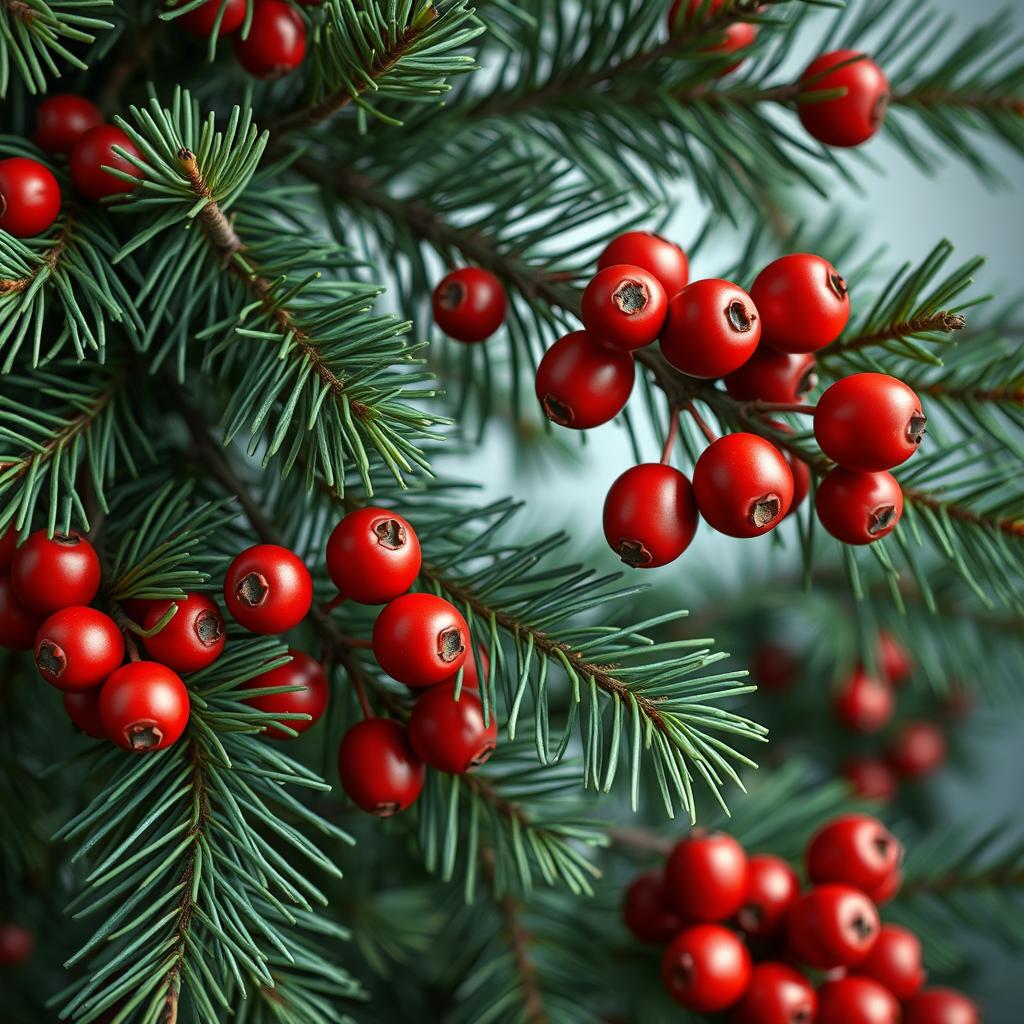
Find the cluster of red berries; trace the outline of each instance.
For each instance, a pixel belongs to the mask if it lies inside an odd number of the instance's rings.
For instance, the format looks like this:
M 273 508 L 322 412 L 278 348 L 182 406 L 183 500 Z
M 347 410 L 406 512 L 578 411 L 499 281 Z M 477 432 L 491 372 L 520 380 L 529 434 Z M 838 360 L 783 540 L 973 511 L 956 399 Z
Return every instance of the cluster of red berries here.
M 853 814 L 833 819 L 813 837 L 806 850 L 806 868 L 810 886 L 802 891 L 797 874 L 786 861 L 766 853 L 749 856 L 735 839 L 723 833 L 692 832 L 672 849 L 663 870 L 643 874 L 631 884 L 625 899 L 625 923 L 637 940 L 663 946 L 661 979 L 672 999 L 698 1013 L 729 1011 L 734 1024 L 979 1024 L 977 1007 L 959 993 L 945 989 L 923 989 L 926 976 L 919 939 L 904 927 L 880 923 L 878 906 L 894 898 L 901 885 L 902 846 L 875 817 Z M 823 972 L 816 988 L 811 972 Z

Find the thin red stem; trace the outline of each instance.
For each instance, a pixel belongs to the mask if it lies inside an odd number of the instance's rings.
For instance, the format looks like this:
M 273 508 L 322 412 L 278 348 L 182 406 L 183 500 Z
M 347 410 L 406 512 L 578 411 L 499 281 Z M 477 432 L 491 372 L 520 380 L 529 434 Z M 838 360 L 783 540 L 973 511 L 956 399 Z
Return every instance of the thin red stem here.
M 816 414 L 816 407 L 812 405 L 801 403 L 770 402 L 762 400 L 755 400 L 745 404 L 744 410 L 756 413 L 765 413 L 776 412 L 812 415 Z
M 321 613 L 326 615 L 336 608 L 343 604 L 346 599 L 345 595 L 339 592 L 334 598 L 320 606 Z
M 686 412 L 690 415 L 709 443 L 713 443 L 719 439 L 717 435 L 697 410 L 692 402 L 687 402 L 684 407 Z
M 345 666 L 352 681 L 364 719 L 371 719 L 375 717 L 375 713 L 369 700 L 364 680 L 361 672 L 353 660 L 348 660 Z
M 672 405 L 670 409 L 670 421 L 669 426 L 663 447 L 660 461 L 662 465 L 669 465 L 671 461 L 672 453 L 677 441 L 679 430 L 679 420 L 680 410 L 678 406 Z
M 339 635 L 336 640 L 346 647 L 352 649 L 356 649 L 373 650 L 373 645 L 371 640 L 353 637 L 346 635 Z

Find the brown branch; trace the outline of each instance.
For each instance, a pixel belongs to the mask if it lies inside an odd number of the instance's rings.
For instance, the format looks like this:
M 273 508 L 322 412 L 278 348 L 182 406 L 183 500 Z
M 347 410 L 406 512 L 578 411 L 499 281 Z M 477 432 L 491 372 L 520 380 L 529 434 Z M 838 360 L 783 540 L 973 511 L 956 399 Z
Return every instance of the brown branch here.
M 1017 538 L 1024 538 L 1024 520 L 1006 517 L 997 517 L 976 512 L 956 502 L 945 502 L 931 493 L 912 488 L 904 488 L 904 496 L 915 504 L 947 515 L 956 521 L 988 529 L 994 529 Z
M 632 826 L 613 826 L 608 828 L 606 832 L 612 844 L 644 856 L 648 855 L 667 856 L 671 851 L 674 845 L 674 841 L 642 827 Z
M 841 354 L 895 341 L 918 334 L 942 332 L 953 333 L 963 330 L 968 322 L 962 314 L 945 311 L 940 311 L 932 314 L 922 315 L 884 327 L 874 332 L 839 341 L 822 355 L 823 360 L 833 355 Z
M 54 239 L 54 243 L 38 265 L 25 278 L 10 279 L 0 278 L 0 297 L 10 294 L 17 294 L 27 289 L 41 272 L 47 270 L 52 274 L 70 242 L 74 225 L 74 207 L 69 203 L 65 210 L 63 225 Z
M 904 381 L 920 394 L 929 395 L 937 398 L 992 403 L 1024 404 L 1024 388 L 1003 387 L 987 389 L 979 388 L 965 388 L 949 387 L 940 382 L 919 385 L 910 380 Z
M 12 15 L 21 21 L 27 26 L 31 26 L 37 17 L 39 12 L 28 4 L 20 0 L 3 0 L 3 5 Z
M 975 875 L 964 875 L 954 871 L 935 877 L 910 878 L 905 881 L 900 892 L 900 896 L 945 893 L 956 890 L 996 887 L 1024 887 L 1024 870 L 1016 866 L 1000 866 Z
M 907 106 L 949 106 L 973 109 L 980 111 L 1001 111 L 1024 116 L 1024 98 L 1017 96 L 1002 96 L 983 93 L 923 87 L 891 96 L 890 103 Z

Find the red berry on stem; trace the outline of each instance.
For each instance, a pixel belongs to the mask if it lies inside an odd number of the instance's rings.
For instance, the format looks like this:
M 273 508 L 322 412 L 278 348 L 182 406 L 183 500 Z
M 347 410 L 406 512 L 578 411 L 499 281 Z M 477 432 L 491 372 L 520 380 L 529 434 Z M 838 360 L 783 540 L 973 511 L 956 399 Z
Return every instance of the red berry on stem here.
M 925 721 L 912 721 L 906 723 L 892 740 L 887 753 L 888 763 L 899 776 L 906 779 L 921 779 L 937 771 L 946 760 L 947 746 L 944 734 L 940 728 L 933 723 Z
M 155 628 L 173 603 L 177 605 L 177 611 L 158 633 L 144 639 L 146 650 L 152 658 L 179 673 L 196 672 L 215 662 L 222 653 L 226 642 L 224 621 L 215 602 L 205 594 L 192 593 L 181 599 L 152 601 L 143 616 L 142 625 L 147 631 Z
M 610 346 L 627 351 L 641 348 L 653 342 L 661 332 L 667 314 L 668 302 L 665 290 L 656 276 L 641 267 L 625 264 L 619 264 L 600 269 L 584 290 L 581 305 L 581 318 L 586 328 Z
M 291 73 L 302 63 L 306 51 L 307 35 L 305 22 L 296 10 L 283 0 L 254 0 L 249 34 L 246 38 L 236 37 L 234 46 L 237 59 L 245 70 L 258 78 L 277 78 Z
M 900 892 L 903 882 L 903 872 L 897 868 L 892 871 L 879 885 L 867 893 L 869 897 L 876 906 L 880 907 L 891 901 Z
M 899 484 L 889 472 L 859 473 L 837 466 L 827 473 L 820 483 L 816 495 L 816 509 L 820 522 L 829 533 L 841 542 L 851 545 L 866 545 L 885 537 L 895 529 L 902 515 L 903 507 L 903 495 Z
M 632 882 L 627 891 L 624 906 L 624 915 L 626 926 L 636 939 L 645 943 L 665 945 L 684 928 L 684 920 L 671 906 L 665 886 L 663 872 L 655 870 L 641 874 Z
M 18 602 L 28 611 L 44 616 L 60 609 L 78 605 L 88 605 L 96 595 L 100 585 L 101 569 L 99 559 L 93 546 L 78 533 L 58 534 L 49 539 L 44 529 L 31 534 L 24 544 L 16 550 L 11 567 L 11 579 Z
M 815 883 L 838 882 L 868 892 L 882 882 L 900 863 L 903 851 L 900 843 L 878 819 L 865 814 L 847 814 L 836 818 L 824 825 L 812 838 L 807 849 L 807 866 L 809 878 Z
M 748 863 L 744 849 L 734 838 L 724 833 L 707 833 L 698 828 L 679 841 L 672 850 L 665 867 L 665 884 L 671 900 L 677 911 L 689 921 L 716 922 L 730 918 L 740 909 L 747 891 Z
M 877 636 L 877 660 L 883 677 L 892 685 L 900 685 L 909 678 L 913 670 L 913 662 L 907 650 L 892 634 L 882 629 Z
M 746 892 L 736 918 L 740 926 L 749 936 L 767 937 L 775 933 L 782 925 L 789 908 L 799 894 L 800 884 L 794 871 L 787 862 L 776 856 L 765 854 L 758 854 L 749 858 Z
M 817 995 L 812 984 L 801 972 L 786 964 L 768 961 L 754 965 L 748 988 L 734 1010 L 730 1024 L 811 1024 L 817 1013 Z
M 619 235 L 611 241 L 599 257 L 597 265 L 600 271 L 618 265 L 627 265 L 639 267 L 656 277 L 669 298 L 685 287 L 689 280 L 689 267 L 687 254 L 680 246 L 656 234 L 640 231 L 630 231 Z
M 884 121 L 890 96 L 889 83 L 881 68 L 865 55 L 853 50 L 838 50 L 818 56 L 807 68 L 801 78 L 801 90 L 797 102 L 800 120 L 810 135 L 826 145 L 838 147 L 854 147 L 866 142 L 879 130 Z M 842 90 L 843 94 L 831 99 L 819 100 L 814 94 Z
M 898 781 L 896 775 L 882 758 L 864 756 L 851 758 L 844 764 L 843 773 L 857 795 L 866 799 L 887 802 L 894 798 L 898 789 Z
M 66 713 L 73 724 L 85 734 L 93 738 L 106 739 L 107 735 L 103 725 L 100 710 L 100 698 L 101 690 L 97 689 L 77 692 L 64 692 L 63 697 L 63 705 Z
M 891 687 L 858 669 L 840 685 L 833 695 L 833 705 L 836 718 L 848 730 L 863 734 L 872 734 L 878 732 L 888 724 L 894 714 L 895 700 Z
M 799 661 L 794 652 L 781 644 L 769 643 L 760 647 L 755 655 L 752 668 L 753 681 L 762 690 L 778 692 L 789 689 L 796 680 L 799 670 Z
M 132 157 L 141 158 L 141 153 L 127 134 L 115 125 L 104 124 L 91 129 L 80 136 L 73 146 L 70 156 L 70 169 L 72 180 L 77 190 L 88 199 L 96 201 L 108 196 L 131 192 L 143 177 L 142 171 L 127 159 L 114 151 L 113 147 L 117 146 Z M 131 175 L 134 180 L 125 180 L 103 169 L 109 167 Z
M 321 664 L 314 657 L 295 649 L 289 649 L 290 662 L 254 677 L 245 684 L 246 689 L 258 690 L 287 686 L 297 686 L 301 689 L 246 698 L 245 702 L 260 711 L 275 714 L 308 714 L 310 719 L 280 719 L 278 723 L 300 734 L 315 725 L 327 707 L 329 692 L 328 679 Z M 292 734 L 276 725 L 267 725 L 264 735 L 274 739 L 293 739 Z
M 868 978 L 849 976 L 824 983 L 819 990 L 819 1010 L 816 1024 L 901 1024 L 901 1010 L 896 998 L 883 986 Z
M 902 1003 L 909 1000 L 923 987 L 926 977 L 920 940 L 909 929 L 893 924 L 882 924 L 875 944 L 867 958 L 856 967 L 856 973 L 873 979 L 885 987 Z
M 422 557 L 418 536 L 409 522 L 393 511 L 375 507 L 367 507 L 349 513 L 333 529 L 326 546 L 327 568 L 333 582 L 343 597 L 365 604 L 382 604 L 399 596 L 408 590 L 420 572 Z
M 163 749 L 170 746 L 180 738 L 188 723 L 190 708 L 188 691 L 179 676 L 166 666 L 150 661 L 130 662 L 116 670 L 105 682 L 100 692 L 100 711 L 103 728 L 112 742 L 125 749 L 141 752 Z
M 50 96 L 43 100 L 37 109 L 35 139 L 40 148 L 50 153 L 69 153 L 73 145 L 83 133 L 103 123 L 103 116 L 99 108 L 86 98 L 73 94 L 65 93 Z
M 475 692 L 463 687 L 456 701 L 456 682 L 449 680 L 432 687 L 421 695 L 414 706 L 408 724 L 409 741 L 417 756 L 428 765 L 442 772 L 461 775 L 485 763 L 494 751 L 497 739 L 497 724 L 492 706 L 489 724 L 484 723 L 483 704 Z
M 403 595 L 392 601 L 381 611 L 374 626 L 372 642 L 374 654 L 381 668 L 398 681 L 414 687 L 435 685 L 456 673 L 466 660 L 469 647 L 469 629 L 461 613 L 447 600 L 431 594 L 416 593 Z
M 53 224 L 59 214 L 61 206 L 61 194 L 59 184 L 49 169 L 37 160 L 21 157 L 11 157 L 0 161 L 0 229 L 18 238 L 34 237 L 43 233 Z
M 905 1008 L 903 1024 L 981 1024 L 981 1016 L 976 1004 L 960 993 L 950 988 L 932 988 L 921 992 L 910 1001 Z
M 742 941 L 732 932 L 718 925 L 704 924 L 689 928 L 678 935 L 666 949 L 662 957 L 661 974 L 663 985 L 671 997 L 686 1008 L 702 1013 L 714 1013 L 730 1007 L 740 999 L 749 984 L 752 968 L 750 955 Z
M 33 649 L 37 632 L 41 623 L 41 616 L 29 611 L 22 606 L 15 596 L 10 575 L 1 575 L 0 580 L 0 647 L 12 650 L 29 650 Z
M 218 36 L 229 35 L 241 28 L 245 20 L 247 5 L 246 0 L 205 0 L 207 1 L 181 15 L 174 22 L 187 32 L 200 37 L 208 37 L 212 32 L 219 16 Z M 177 6 L 183 6 L 188 0 L 178 0 Z M 223 8 L 223 15 L 219 14 Z
M 746 48 L 752 45 L 757 35 L 757 26 L 748 22 L 735 22 L 722 27 L 719 31 L 725 37 L 722 42 L 705 48 L 699 52 L 706 53 L 732 53 Z M 686 14 L 680 19 L 683 0 L 674 0 L 669 13 L 668 21 L 670 34 L 674 34 L 682 21 L 682 26 L 689 26 L 700 14 L 705 20 L 714 16 L 722 9 L 725 0 L 688 0 Z M 739 67 L 741 62 L 736 62 L 719 71 L 719 77 L 724 76 Z
M 877 938 L 879 923 L 876 907 L 869 897 L 860 890 L 842 884 L 826 884 L 817 886 L 800 895 L 791 907 L 787 919 L 787 934 L 790 947 L 799 961 L 808 966 L 821 969 L 852 966 L 867 956 Z
M 345 792 L 363 810 L 381 817 L 389 817 L 408 808 L 418 799 L 424 784 L 425 768 L 410 746 L 405 728 L 399 722 L 375 717 L 358 722 L 347 731 L 341 742 L 338 756 L 339 776 Z
M 274 544 L 257 544 L 235 556 L 226 574 L 223 589 L 227 608 L 236 621 L 252 632 L 263 634 L 276 634 L 285 632 L 300 623 L 310 609 L 313 595 L 311 576 L 304 563 L 290 550 Z
M 7 967 L 17 966 L 29 959 L 34 951 L 35 945 L 34 937 L 31 932 L 19 925 L 7 922 L 0 923 L 0 966 Z
M 43 622 L 36 636 L 35 649 L 36 666 L 43 679 L 59 689 L 67 691 L 83 691 L 98 686 L 119 667 L 124 658 L 125 646 L 123 635 L 114 620 L 97 610 L 82 606 L 73 606 L 57 611 Z
M 727 375 L 724 380 L 727 390 L 731 396 L 741 401 L 761 401 L 777 403 L 800 403 L 817 382 L 815 357 L 809 353 L 792 354 L 778 351 L 761 344 L 747 362 L 737 370 Z
M 450 272 L 434 289 L 432 305 L 435 322 L 446 335 L 460 341 L 468 343 L 482 342 L 494 334 L 503 325 L 507 311 L 507 296 L 501 281 L 489 271 L 476 267 L 467 267 Z

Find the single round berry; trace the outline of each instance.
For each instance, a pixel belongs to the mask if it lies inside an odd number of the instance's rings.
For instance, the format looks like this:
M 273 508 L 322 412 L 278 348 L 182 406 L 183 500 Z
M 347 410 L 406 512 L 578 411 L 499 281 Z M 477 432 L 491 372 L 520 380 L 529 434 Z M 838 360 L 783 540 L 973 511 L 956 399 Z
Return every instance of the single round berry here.
M 501 281 L 489 271 L 476 267 L 467 267 L 449 273 L 434 289 L 432 305 L 435 322 L 446 335 L 460 341 L 468 343 L 482 342 L 494 334 L 503 325 L 507 311 L 507 296 Z
M 861 472 L 877 472 L 887 470 L 903 463 L 913 455 L 924 436 L 926 421 L 919 398 L 913 390 L 897 379 L 882 373 L 858 373 L 837 381 L 824 392 L 817 404 L 814 419 L 815 438 L 824 453 L 844 468 Z
M 755 354 L 761 335 L 761 318 L 751 296 L 731 282 L 718 279 L 694 281 L 669 301 L 668 314 L 661 336 L 661 348 L 666 358 L 676 369 L 691 376 L 708 379 L 724 376 L 737 370 Z
M 115 152 L 113 147 L 117 146 L 132 157 L 141 158 L 141 153 L 128 135 L 116 125 L 104 124 L 91 129 L 80 136 L 73 146 L 70 156 L 70 169 L 72 180 L 77 190 L 88 199 L 98 201 L 103 198 L 133 191 L 143 176 L 142 171 L 125 157 Z M 128 180 L 122 179 L 103 168 L 110 167 L 133 176 Z
M 79 605 L 89 605 L 100 587 L 101 569 L 98 555 L 89 541 L 77 533 L 57 534 L 48 539 L 45 529 L 31 534 L 24 544 L 16 550 L 11 567 L 11 579 L 17 601 L 28 611 L 44 617 L 59 609 Z
M 877 886 L 866 894 L 876 906 L 880 907 L 888 903 L 898 895 L 902 887 L 903 881 L 903 872 L 899 869 L 895 869 Z
M 536 394 L 547 417 L 558 425 L 575 429 L 587 429 L 608 422 L 621 412 L 629 398 L 634 384 L 635 368 L 633 357 L 630 353 L 601 344 L 596 336 L 586 331 L 577 331 L 560 338 L 545 353 L 538 367 L 536 379 Z
M 737 370 L 725 377 L 724 382 L 729 395 L 741 401 L 759 401 L 785 403 L 798 403 L 803 401 L 809 391 L 817 385 L 816 360 L 812 354 L 780 352 L 761 344 L 747 362 Z
M 208 37 L 213 31 L 219 16 L 220 22 L 217 35 L 222 36 L 234 33 L 241 28 L 245 20 L 247 5 L 246 0 L 205 0 L 207 1 L 177 17 L 174 22 L 187 32 L 199 37 Z M 177 6 L 183 6 L 188 0 L 178 0 Z
M 11 157 L 0 161 L 0 229 L 18 238 L 34 237 L 43 233 L 53 224 L 59 214 L 61 206 L 61 192 L 58 182 L 50 170 L 38 161 L 23 157 Z
M 43 100 L 37 109 L 35 139 L 40 148 L 50 153 L 69 153 L 77 139 L 87 131 L 103 123 L 103 116 L 98 107 L 86 98 L 72 94 L 64 93 L 50 96 Z
M 789 648 L 780 644 L 768 643 L 758 648 L 753 661 L 752 670 L 753 681 L 760 689 L 776 692 L 785 691 L 792 687 L 799 674 L 800 663 L 795 653 Z
M 869 897 L 858 889 L 840 884 L 818 885 L 800 895 L 791 906 L 787 919 L 787 934 L 790 948 L 798 960 L 807 966 L 822 969 L 853 966 L 867 956 L 877 938 L 879 923 L 876 907 Z
M 417 756 L 429 766 L 443 772 L 461 775 L 485 763 L 493 753 L 497 743 L 497 724 L 492 706 L 489 723 L 485 725 L 482 702 L 477 695 L 464 685 L 456 701 L 456 681 L 448 680 L 428 689 L 417 699 L 408 723 L 409 741 Z
M 416 593 L 403 595 L 390 602 L 380 613 L 374 626 L 372 642 L 374 653 L 381 668 L 396 680 L 412 687 L 432 686 L 455 674 L 466 661 L 469 645 L 469 628 L 461 613 L 447 600 L 431 594 Z
M 865 799 L 889 802 L 894 798 L 898 790 L 898 781 L 894 772 L 884 760 L 877 757 L 861 756 L 848 759 L 843 768 L 843 773 L 856 795 Z
M 37 668 L 43 679 L 59 689 L 67 691 L 84 691 L 98 686 L 119 667 L 124 658 L 125 646 L 123 635 L 112 618 L 90 607 L 73 606 L 56 611 L 44 621 L 37 634 L 35 644 L 35 659 Z
M 224 596 L 227 608 L 236 621 L 251 632 L 263 634 L 280 634 L 298 625 L 310 610 L 313 594 L 310 573 L 303 562 L 290 550 L 274 544 L 258 544 L 238 554 L 229 567 L 224 580 Z
M 856 967 L 856 974 L 871 978 L 885 987 L 901 1002 L 907 1002 L 923 987 L 926 977 L 920 940 L 909 929 L 893 924 L 882 924 L 875 944 L 865 960 Z
M 621 265 L 635 266 L 647 271 L 657 279 L 669 298 L 685 287 L 689 280 L 689 267 L 687 254 L 680 246 L 654 233 L 639 231 L 630 231 L 619 235 L 610 242 L 599 257 L 597 265 L 599 270 Z
M 327 568 L 333 582 L 343 597 L 365 604 L 383 604 L 405 593 L 419 574 L 423 558 L 418 537 L 410 522 L 394 512 L 385 508 L 366 507 L 349 513 L 333 529 L 326 546 Z
M 896 998 L 884 987 L 871 979 L 854 976 L 848 976 L 825 982 L 819 990 L 819 1011 L 816 1019 L 818 1024 L 901 1024 L 901 1010 Z
M 668 21 L 670 34 L 674 34 L 680 26 L 689 27 L 699 16 L 705 19 L 711 18 L 720 12 L 726 0 L 688 0 L 685 15 L 681 16 L 683 0 L 675 0 L 669 12 Z M 716 31 L 725 38 L 720 43 L 704 48 L 698 52 L 711 54 L 724 53 L 731 53 L 750 47 L 757 37 L 757 26 L 748 22 L 731 23 Z M 734 62 L 718 72 L 719 78 L 738 68 L 742 62 Z
M 943 988 L 930 988 L 919 993 L 904 1008 L 903 1024 L 981 1024 L 981 1015 L 976 1005 L 966 997 L 953 989 Z
M 627 927 L 634 937 L 641 942 L 659 945 L 665 945 L 684 928 L 684 920 L 671 906 L 665 886 L 663 872 L 655 870 L 640 874 L 628 888 L 624 903 L 624 918 Z
M 42 620 L 42 616 L 25 609 L 16 598 L 10 575 L 1 575 L 0 580 L 0 647 L 12 650 L 30 650 L 34 647 L 36 635 Z
M 629 469 L 614 482 L 604 503 L 603 526 L 608 544 L 624 563 L 635 568 L 652 568 L 666 565 L 680 556 L 693 540 L 698 525 L 698 513 L 692 485 L 685 475 L 673 467 L 656 463 L 639 465 Z
M 891 685 L 898 686 L 905 682 L 913 672 L 913 662 L 906 648 L 888 631 L 882 630 L 878 634 L 876 656 L 881 674 Z
M 35 940 L 33 934 L 22 926 L 8 922 L 2 922 L 0 926 L 0 966 L 7 967 L 13 967 L 25 962 L 31 957 L 35 947 Z
M 601 338 L 607 344 L 626 351 L 642 348 L 656 340 L 665 322 L 668 306 L 665 289 L 655 275 L 639 266 L 620 264 L 600 269 L 584 290 L 581 305 L 581 317 L 586 328 Z
M 63 697 L 63 705 L 66 713 L 73 724 L 87 736 L 99 739 L 106 739 L 106 733 L 102 723 L 100 708 L 100 698 L 101 690 L 97 689 L 77 692 L 64 692 Z
M 732 932 L 716 924 L 703 924 L 691 927 L 680 933 L 664 951 L 661 966 L 662 982 L 670 997 L 683 1006 L 698 1013 L 714 1013 L 730 1007 L 740 999 L 749 984 L 752 968 L 750 955 L 742 941 Z
M 843 681 L 833 695 L 833 706 L 835 715 L 840 724 L 850 731 L 862 734 L 875 734 L 889 723 L 895 710 L 895 699 L 890 686 L 858 669 Z
M 859 473 L 837 466 L 827 473 L 820 483 L 816 493 L 815 505 L 819 521 L 829 533 L 841 542 L 851 545 L 866 545 L 881 539 L 893 531 L 898 524 L 903 512 L 903 495 L 899 484 L 889 472 Z
M 812 984 L 801 972 L 786 964 L 768 961 L 756 964 L 753 968 L 748 988 L 734 1010 L 730 1024 L 811 1024 L 815 1019 L 817 1011 L 817 994 Z
M 747 856 L 742 846 L 732 837 L 724 833 L 709 833 L 697 828 L 676 844 L 667 861 L 665 871 L 665 886 L 675 909 L 689 921 L 704 922 L 719 922 L 733 917 L 743 904 L 749 877 Z
M 146 650 L 152 658 L 179 673 L 197 672 L 215 662 L 223 652 L 226 640 L 224 620 L 215 602 L 205 594 L 191 593 L 181 599 L 152 601 L 142 617 L 142 627 L 148 631 L 155 628 L 173 604 L 177 605 L 177 611 L 160 631 L 144 639 Z
M 791 506 L 794 487 L 793 475 L 785 456 L 770 442 L 754 434 L 740 432 L 725 435 L 708 446 L 700 456 L 694 468 L 693 483 L 698 507 L 704 519 L 718 532 L 737 538 L 750 538 L 769 532 L 785 518 Z
M 756 937 L 767 937 L 776 933 L 782 925 L 789 908 L 799 894 L 800 884 L 794 871 L 787 862 L 778 857 L 767 854 L 758 854 L 749 858 L 747 886 L 742 905 L 737 914 L 737 921 L 746 934 Z
M 828 146 L 841 147 L 856 147 L 867 141 L 879 130 L 884 122 L 890 97 L 889 83 L 881 68 L 867 56 L 852 50 L 839 50 L 821 55 L 810 64 L 801 77 L 797 108 L 801 122 L 811 136 Z M 842 94 L 830 99 L 819 100 L 815 94 L 842 90 Z
M 181 737 L 188 723 L 190 708 L 188 691 L 180 677 L 166 666 L 150 661 L 130 662 L 116 670 L 103 685 L 100 694 L 100 713 L 103 730 L 113 743 L 127 750 L 145 752 L 163 749 L 172 745 Z
M 836 818 L 824 825 L 812 838 L 807 849 L 807 869 L 810 880 L 817 884 L 833 882 L 842 883 L 867 892 L 882 882 L 901 862 L 903 850 L 899 842 L 878 819 L 866 814 L 847 814 Z
M 330 686 L 323 666 L 314 658 L 299 650 L 289 649 L 290 662 L 260 674 L 245 683 L 245 689 L 260 690 L 287 686 L 300 687 L 296 690 L 246 697 L 245 702 L 258 710 L 271 714 L 305 714 L 311 716 L 307 719 L 280 718 L 277 725 L 269 724 L 263 735 L 275 739 L 293 739 L 293 734 L 278 726 L 282 725 L 300 734 L 314 726 L 326 710 Z
M 905 779 L 921 779 L 936 772 L 945 762 L 947 751 L 945 735 L 939 727 L 929 721 L 912 721 L 905 724 L 891 741 L 887 754 L 888 763 L 899 776 Z
M 339 748 L 338 765 L 342 787 L 355 804 L 366 812 L 382 817 L 389 817 L 408 808 L 418 799 L 424 785 L 425 767 L 411 748 L 405 728 L 396 721 L 375 717 L 356 723 L 346 733 Z
M 251 22 L 247 38 L 237 36 L 234 43 L 236 57 L 244 69 L 256 77 L 267 79 L 281 77 L 294 71 L 302 62 L 306 53 L 307 35 L 305 22 L 299 13 L 283 0 L 253 0 Z

